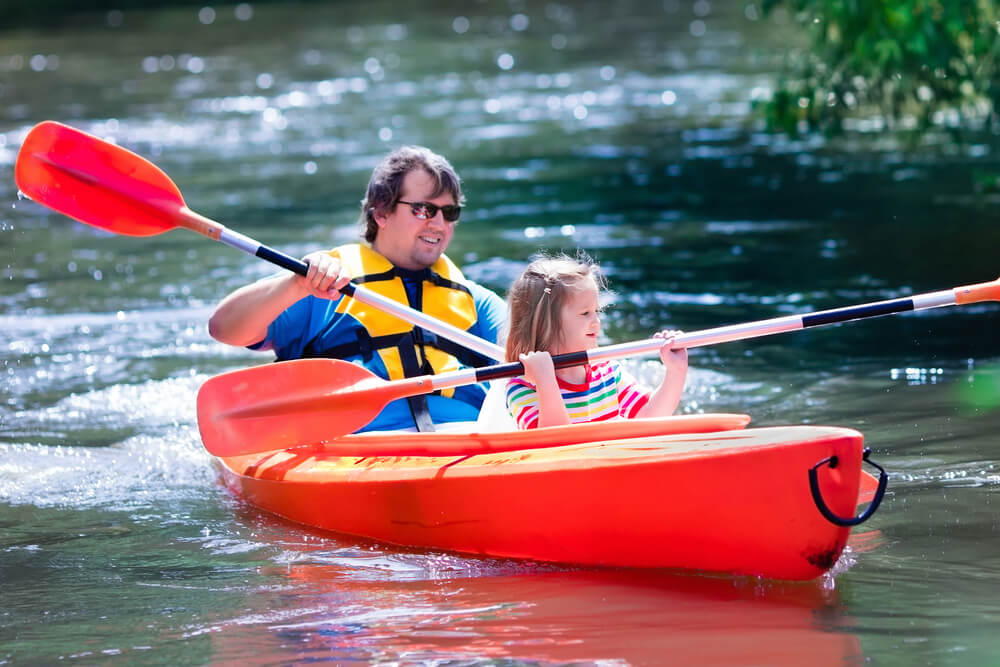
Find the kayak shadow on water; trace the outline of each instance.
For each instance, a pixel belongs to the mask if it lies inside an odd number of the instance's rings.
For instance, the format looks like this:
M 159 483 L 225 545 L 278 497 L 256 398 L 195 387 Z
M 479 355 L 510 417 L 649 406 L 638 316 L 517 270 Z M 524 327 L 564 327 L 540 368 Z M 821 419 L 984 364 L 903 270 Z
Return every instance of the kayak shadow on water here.
M 518 664 L 587 663 L 612 664 L 687 664 L 848 665 L 865 663 L 858 636 L 843 629 L 852 625 L 840 604 L 838 594 L 818 582 L 792 583 L 682 575 L 651 571 L 543 569 L 512 574 L 409 581 L 363 580 L 345 576 L 342 567 L 296 562 L 285 571 L 301 610 L 295 619 L 268 623 L 268 632 L 246 631 L 239 620 L 212 633 L 214 658 L 224 661 L 243 659 L 251 651 L 258 660 L 268 656 L 306 660 L 368 661 L 376 658 L 432 664 L 486 660 L 514 661 Z

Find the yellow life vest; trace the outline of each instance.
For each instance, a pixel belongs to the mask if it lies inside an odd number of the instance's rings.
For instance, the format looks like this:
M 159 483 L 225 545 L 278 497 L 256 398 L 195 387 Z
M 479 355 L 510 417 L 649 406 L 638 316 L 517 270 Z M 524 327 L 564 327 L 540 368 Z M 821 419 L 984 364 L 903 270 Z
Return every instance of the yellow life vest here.
M 333 249 L 329 254 L 340 259 L 357 284 L 399 303 L 407 304 L 425 314 L 464 330 L 470 329 L 477 322 L 477 313 L 473 297 L 464 283 L 464 277 L 456 265 L 443 254 L 427 271 L 411 273 L 421 274 L 420 286 L 415 295 L 409 295 L 398 270 L 386 258 L 365 245 L 351 244 Z M 399 318 L 345 295 L 338 303 L 336 313 L 347 315 L 359 325 L 360 330 L 352 334 L 357 337 L 370 337 L 358 344 L 357 350 L 348 342 L 346 346 L 340 346 L 340 356 L 353 356 L 361 353 L 367 342 L 367 353 L 377 352 L 391 379 L 430 373 L 442 373 L 470 365 L 482 365 L 471 361 L 477 356 L 458 345 L 437 337 Z M 443 396 L 450 397 L 455 392 L 453 388 L 442 391 Z

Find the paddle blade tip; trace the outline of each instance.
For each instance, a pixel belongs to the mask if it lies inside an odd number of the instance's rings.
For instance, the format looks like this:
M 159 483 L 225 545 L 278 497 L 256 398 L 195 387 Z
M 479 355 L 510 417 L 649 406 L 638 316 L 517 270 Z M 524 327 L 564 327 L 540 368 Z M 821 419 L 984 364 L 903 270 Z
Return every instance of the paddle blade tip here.
M 86 224 L 117 234 L 133 236 L 149 236 L 162 233 L 177 226 L 176 217 L 185 205 L 179 189 L 162 170 L 140 156 L 120 146 L 59 122 L 48 120 L 35 125 L 27 134 L 19 150 L 15 163 L 15 181 L 21 194 L 32 201 Z
M 377 415 L 384 403 L 378 391 L 388 384 L 363 367 L 349 362 L 330 359 L 303 359 L 259 366 L 224 373 L 209 379 L 199 389 L 197 403 L 198 424 L 206 451 L 216 456 L 225 457 L 253 454 L 327 442 L 361 428 Z M 372 385 L 376 397 L 369 396 Z

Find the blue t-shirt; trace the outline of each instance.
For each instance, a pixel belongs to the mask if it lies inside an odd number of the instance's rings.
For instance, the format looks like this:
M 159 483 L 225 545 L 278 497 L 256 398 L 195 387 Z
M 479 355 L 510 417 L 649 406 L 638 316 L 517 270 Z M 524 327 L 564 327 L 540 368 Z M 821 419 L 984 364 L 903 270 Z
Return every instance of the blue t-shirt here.
M 338 325 L 335 320 L 343 321 L 345 326 L 356 326 L 352 317 L 336 311 L 339 300 L 331 300 L 308 296 L 289 307 L 270 324 L 265 340 L 248 347 L 257 350 L 273 350 L 279 360 L 300 359 L 310 342 L 316 349 L 323 350 L 322 338 L 333 333 Z M 434 423 L 476 420 L 485 395 L 485 388 L 478 384 L 455 387 L 453 398 L 447 398 L 434 394 L 427 395 L 428 410 Z M 507 308 L 504 301 L 493 292 L 467 279 L 464 283 L 472 295 L 477 313 L 477 322 L 467 331 L 472 335 L 496 344 L 506 323 Z M 407 400 L 401 399 L 388 404 L 374 420 L 357 432 L 413 428 L 415 423 Z M 362 363 L 365 367 L 386 380 L 389 376 L 377 353 Z M 417 282 L 408 280 L 404 275 L 403 280 L 408 292 L 416 289 Z

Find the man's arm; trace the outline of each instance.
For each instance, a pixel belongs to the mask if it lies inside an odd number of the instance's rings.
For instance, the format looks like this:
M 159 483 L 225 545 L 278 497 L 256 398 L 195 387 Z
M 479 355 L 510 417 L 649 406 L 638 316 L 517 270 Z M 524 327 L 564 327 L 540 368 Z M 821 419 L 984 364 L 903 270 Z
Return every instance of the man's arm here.
M 209 334 L 220 342 L 237 346 L 249 346 L 266 339 L 268 327 L 282 312 L 303 298 L 311 295 L 327 299 L 336 300 L 341 296 L 339 291 L 350 279 L 339 259 L 321 251 L 308 254 L 303 260 L 309 265 L 308 275 L 284 274 L 264 279 L 238 289 L 223 299 L 209 319 Z
M 296 284 L 295 275 L 281 275 L 258 281 L 236 290 L 222 300 L 210 318 L 208 325 L 210 335 L 220 342 L 236 346 L 249 346 L 266 339 L 268 327 L 282 312 L 302 298 L 301 288 Z

